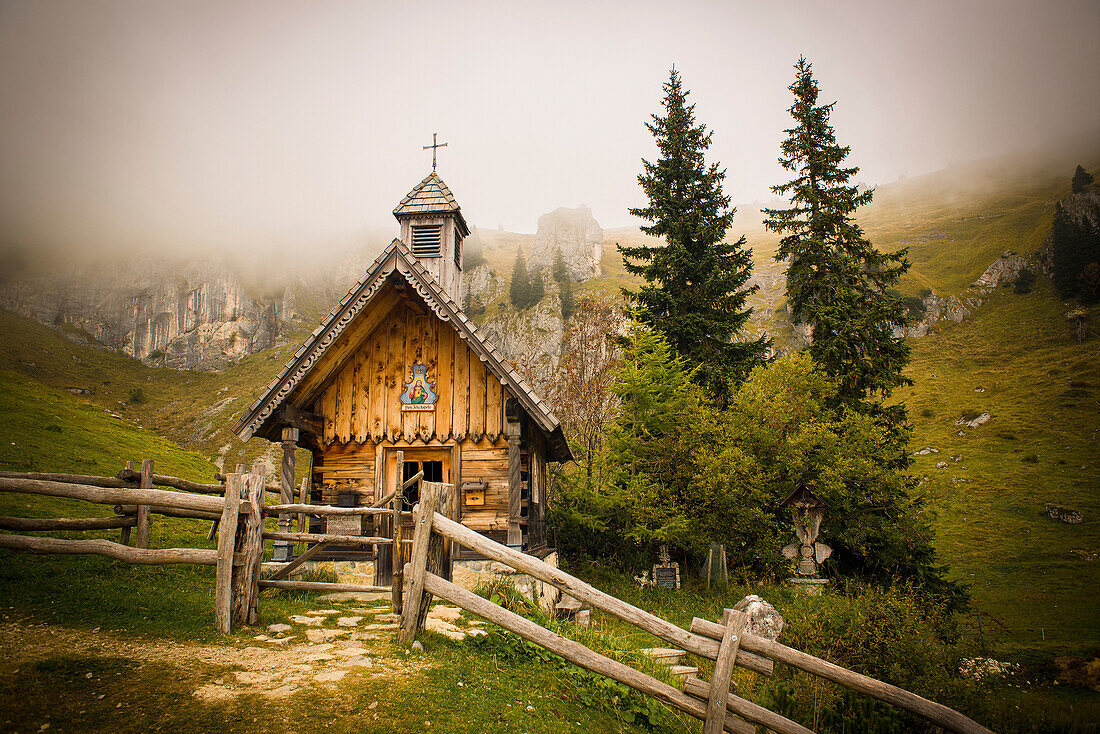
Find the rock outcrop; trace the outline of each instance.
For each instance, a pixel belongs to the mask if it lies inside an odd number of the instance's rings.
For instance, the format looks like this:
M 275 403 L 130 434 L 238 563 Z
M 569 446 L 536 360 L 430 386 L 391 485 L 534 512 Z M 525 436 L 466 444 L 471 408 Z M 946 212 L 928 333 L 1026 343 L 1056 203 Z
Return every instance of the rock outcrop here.
M 990 265 L 979 278 L 968 288 L 984 295 L 989 293 L 999 285 L 1014 283 L 1022 271 L 1028 267 L 1028 262 L 1014 252 L 1008 251 Z
M 590 209 L 586 207 L 571 209 L 562 207 L 540 217 L 534 243 L 527 259 L 529 269 L 540 269 L 553 266 L 558 251 L 562 255 L 568 275 L 575 282 L 584 281 L 600 275 L 603 250 L 603 230 L 593 217 Z
M 504 293 L 507 286 L 506 280 L 495 273 L 489 265 L 480 265 L 464 272 L 462 286 L 462 296 L 464 304 L 467 294 L 475 296 L 484 304 L 491 302 Z
M 298 315 L 293 289 L 288 287 L 269 295 L 250 295 L 231 269 L 206 261 L 181 265 L 147 257 L 118 264 L 51 272 L 0 284 L 0 306 L 52 326 L 68 326 L 87 334 L 90 339 L 149 363 L 179 368 L 219 369 L 248 354 L 279 344 L 279 336 Z
M 549 292 L 540 302 L 527 309 L 517 310 L 506 304 L 490 310 L 480 327 L 484 335 L 508 360 L 515 363 L 525 375 L 533 379 L 537 383 L 545 384 L 551 377 L 558 364 L 564 332 L 564 323 L 561 317 L 561 301 L 552 283 L 547 285 Z
M 941 296 L 930 290 L 921 296 L 924 307 L 924 313 L 921 318 L 903 329 L 895 329 L 894 336 L 917 337 L 927 336 L 938 322 L 948 320 L 957 323 L 962 321 L 971 315 L 973 309 L 981 304 L 981 299 L 971 297 L 964 300 L 956 296 Z

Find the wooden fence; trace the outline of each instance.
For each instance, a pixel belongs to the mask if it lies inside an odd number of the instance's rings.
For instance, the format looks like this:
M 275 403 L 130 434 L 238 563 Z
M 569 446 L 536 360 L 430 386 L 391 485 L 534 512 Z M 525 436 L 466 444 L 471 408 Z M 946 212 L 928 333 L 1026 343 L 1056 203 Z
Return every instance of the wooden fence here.
M 75 540 L 0 533 L 0 548 L 46 553 L 95 554 L 139 564 L 191 564 L 215 566 L 215 627 L 226 634 L 236 625 L 258 623 L 258 594 L 263 587 L 322 591 L 391 592 L 395 611 L 402 614 L 398 640 L 408 644 L 423 627 L 433 594 L 548 649 L 572 663 L 619 682 L 703 721 L 705 734 L 724 731 L 749 734 L 759 725 L 778 734 L 813 734 L 809 729 L 730 692 L 734 665 L 769 676 L 778 662 L 803 670 L 913 713 L 947 730 L 967 734 L 991 734 L 989 730 L 956 711 L 905 690 L 849 670 L 747 631 L 747 616 L 729 608 L 717 622 L 695 618 L 688 631 L 614 597 L 538 559 L 488 539 L 447 516 L 455 496 L 453 485 L 423 481 L 422 472 L 370 507 L 336 507 L 298 503 L 265 505 L 265 494 L 279 494 L 279 488 L 266 486 L 263 475 L 244 473 L 244 466 L 224 477 L 226 483 L 207 485 L 155 474 L 152 460 L 145 460 L 139 473 L 129 466 L 116 477 L 0 472 L 0 491 L 61 497 L 114 506 L 116 517 L 74 518 L 0 518 L 0 529 L 26 532 L 120 529 L 119 543 L 103 539 Z M 561 590 L 582 602 L 610 614 L 692 654 L 716 662 L 711 681 L 687 677 L 679 689 L 544 628 L 442 578 L 449 543 L 461 545 Z M 392 547 L 394 580 L 393 587 L 289 580 L 289 573 L 332 543 Z M 297 514 L 323 517 L 380 515 L 383 535 L 366 536 L 300 532 L 264 530 L 265 518 Z M 210 537 L 217 536 L 217 549 L 185 548 L 149 549 L 150 525 L 152 515 L 213 521 Z M 267 578 L 261 578 L 264 539 L 313 545 L 302 555 Z M 420 483 L 419 502 L 412 513 L 403 511 L 403 490 L 415 483 Z M 413 518 L 413 538 L 402 538 L 402 518 Z M 136 535 L 134 547 L 128 545 L 132 529 Z
M 90 475 L 0 472 L 0 491 L 60 497 L 114 506 L 116 517 L 48 518 L 0 517 L 0 529 L 21 532 L 120 529 L 119 542 L 102 539 L 76 540 L 5 533 L 0 534 L 0 547 L 39 553 L 101 555 L 136 564 L 189 564 L 215 566 L 215 627 L 226 634 L 236 625 L 258 623 L 258 596 L 261 588 L 281 588 L 318 591 L 391 592 L 391 586 L 313 582 L 286 579 L 291 572 L 332 543 L 396 547 L 395 558 L 401 560 L 400 518 L 412 516 L 401 509 L 400 492 L 392 493 L 373 506 L 348 508 L 301 504 L 265 505 L 265 495 L 280 495 L 280 487 L 265 485 L 263 474 L 247 473 L 241 464 L 235 473 L 218 476 L 225 484 L 203 484 L 154 473 L 153 460 L 145 460 L 139 473 L 131 463 L 115 477 Z M 396 535 L 384 537 L 301 532 L 304 523 L 299 522 L 299 532 L 264 529 L 265 517 L 284 517 L 293 514 L 324 517 L 378 515 L 388 517 Z M 209 539 L 217 539 L 217 549 L 189 548 L 150 549 L 151 515 L 212 521 Z M 264 540 L 313 544 L 300 557 L 278 568 L 269 578 L 261 578 Z M 404 488 L 422 480 L 422 472 L 405 483 Z M 393 594 L 399 605 L 400 589 Z
M 779 734 L 812 734 L 811 730 L 737 695 L 729 690 L 733 666 L 738 666 L 769 676 L 776 662 L 792 666 L 901 708 L 949 731 L 970 734 L 992 734 L 989 730 L 954 710 L 897 687 L 863 675 L 746 631 L 747 619 L 743 613 L 728 608 L 717 623 L 695 618 L 688 631 L 627 603 L 533 557 L 494 542 L 439 513 L 438 509 L 453 499 L 453 486 L 423 483 L 419 503 L 414 509 L 414 534 L 411 552 L 404 568 L 404 605 L 398 640 L 409 644 L 424 624 L 423 613 L 433 595 L 465 609 L 555 653 L 574 664 L 617 681 L 705 722 L 704 734 L 726 731 L 749 734 L 759 725 Z M 594 608 L 610 614 L 692 654 L 715 661 L 711 682 L 688 677 L 679 689 L 544 628 L 442 578 L 438 570 L 442 564 L 442 540 L 447 539 L 555 587 Z

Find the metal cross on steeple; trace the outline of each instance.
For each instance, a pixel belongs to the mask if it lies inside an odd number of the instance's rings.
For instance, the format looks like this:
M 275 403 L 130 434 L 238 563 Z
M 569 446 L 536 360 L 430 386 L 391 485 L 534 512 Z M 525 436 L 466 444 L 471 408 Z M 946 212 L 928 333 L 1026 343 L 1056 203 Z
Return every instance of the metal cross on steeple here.
M 423 150 L 432 149 L 433 153 L 433 173 L 436 169 L 436 153 L 437 149 L 443 147 L 447 147 L 448 143 L 439 144 L 438 145 L 436 141 L 437 137 L 437 133 L 433 133 L 433 144 L 430 146 L 423 146 Z

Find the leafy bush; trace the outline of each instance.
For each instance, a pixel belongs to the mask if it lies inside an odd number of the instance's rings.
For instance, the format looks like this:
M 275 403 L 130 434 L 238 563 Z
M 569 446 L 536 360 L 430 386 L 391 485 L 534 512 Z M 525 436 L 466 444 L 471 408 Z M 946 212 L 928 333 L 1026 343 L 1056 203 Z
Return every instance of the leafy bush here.
M 960 636 L 956 618 L 945 606 L 927 602 L 927 597 L 914 587 L 903 586 L 887 589 L 849 583 L 841 588 L 841 594 L 827 594 L 819 597 L 791 596 L 786 604 L 779 604 L 786 623 L 781 637 L 784 644 L 946 704 L 959 706 L 971 702 L 978 692 L 976 686 L 958 677 L 959 666 L 967 648 L 958 644 Z M 753 700 L 796 721 L 812 724 L 817 732 L 905 732 L 926 730 L 928 725 L 898 709 L 842 687 L 824 684 L 818 678 L 778 665 L 772 678 L 761 682 Z
M 568 557 L 602 558 L 621 568 L 635 570 L 652 562 L 657 544 L 666 543 L 687 555 L 690 563 L 700 563 L 711 541 L 724 543 L 731 554 L 731 569 L 745 579 L 780 579 L 792 573 L 791 563 L 780 554 L 786 539 L 794 539 L 790 518 L 779 503 L 801 482 L 829 504 L 820 539 L 834 548 L 829 575 L 871 578 L 886 582 L 904 578 L 959 605 L 965 601 L 961 587 L 944 580 L 931 541 L 931 533 L 914 478 L 908 475 L 907 435 L 896 432 L 880 417 L 836 408 L 837 385 L 815 368 L 806 354 L 792 355 L 755 370 L 729 398 L 729 408 L 719 412 L 705 398 L 682 363 L 670 357 L 664 340 L 647 333 L 635 333 L 624 350 L 624 369 L 615 387 L 623 400 L 623 414 L 610 432 L 605 485 L 594 488 L 580 481 L 565 482 L 550 517 L 559 546 Z
M 129 392 L 128 402 L 132 404 L 140 404 L 144 403 L 146 399 L 142 388 L 132 388 Z
M 1019 273 L 1013 285 L 1015 294 L 1025 294 L 1030 293 L 1035 282 L 1036 278 L 1036 274 L 1031 270 L 1025 267 Z

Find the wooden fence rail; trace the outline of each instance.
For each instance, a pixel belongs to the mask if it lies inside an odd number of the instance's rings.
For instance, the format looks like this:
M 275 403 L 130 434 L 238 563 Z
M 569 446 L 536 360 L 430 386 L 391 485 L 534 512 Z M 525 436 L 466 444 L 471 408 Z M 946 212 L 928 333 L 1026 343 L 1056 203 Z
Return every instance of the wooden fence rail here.
M 270 588 L 319 591 L 392 592 L 391 586 L 313 582 L 284 579 L 292 570 L 330 544 L 402 547 L 399 519 L 412 514 L 400 511 L 399 492 L 392 492 L 372 507 L 343 508 L 300 504 L 264 505 L 265 496 L 279 491 L 265 484 L 262 475 L 245 473 L 242 465 L 237 472 L 219 476 L 226 484 L 205 484 L 154 473 L 153 461 L 144 460 L 138 472 L 131 462 L 115 477 L 74 474 L 0 472 L 0 491 L 69 498 L 114 506 L 116 517 L 74 518 L 30 518 L 0 517 L 0 530 L 29 531 L 71 531 L 121 529 L 121 543 L 102 539 L 76 540 L 0 533 L 0 547 L 37 553 L 100 555 L 135 564 L 159 564 L 182 563 L 215 567 L 215 627 L 226 634 L 236 625 L 257 623 L 259 589 Z M 264 518 L 287 513 L 322 516 L 387 516 L 398 538 L 281 531 L 264 532 Z M 209 539 L 217 539 L 217 549 L 183 548 L 149 549 L 151 514 L 213 521 Z M 302 557 L 280 568 L 271 579 L 261 579 L 263 544 L 266 539 L 315 544 Z M 136 548 L 128 545 L 130 529 L 136 529 Z M 422 473 L 405 482 L 408 487 L 423 480 Z M 155 489 L 157 485 L 179 491 Z
M 74 540 L 5 534 L 0 534 L 0 548 L 29 551 L 33 553 L 102 555 L 131 563 L 147 565 L 186 564 L 214 566 L 218 561 L 218 552 L 214 550 L 186 548 L 154 549 L 141 549 L 102 539 Z
M 779 734 L 806 734 L 811 730 L 729 692 L 732 667 L 736 665 L 768 675 L 776 662 L 784 663 L 866 694 L 921 717 L 949 731 L 965 734 L 992 734 L 986 728 L 954 710 L 897 687 L 854 672 L 746 631 L 747 616 L 727 608 L 720 623 L 694 619 L 689 632 L 605 593 L 576 578 L 533 557 L 496 543 L 436 511 L 453 487 L 424 482 L 419 503 L 414 509 L 414 543 L 404 570 L 404 604 L 399 640 L 408 644 L 423 625 L 421 611 L 433 594 L 499 625 L 562 656 L 569 661 L 624 684 L 704 721 L 704 734 L 715 734 L 720 731 L 751 732 L 757 724 Z M 717 661 L 711 683 L 692 678 L 684 682 L 681 691 L 545 629 L 441 578 L 436 570 L 441 550 L 431 543 L 435 536 L 446 538 L 555 587 L 581 601 L 632 624 L 691 653 Z

